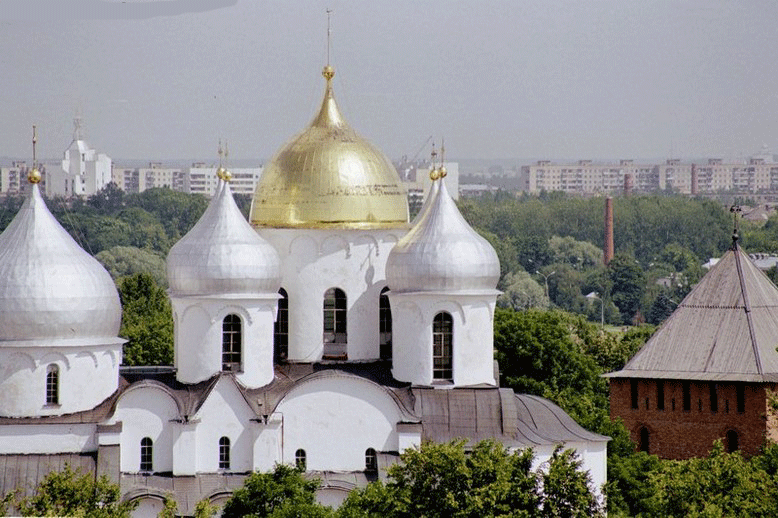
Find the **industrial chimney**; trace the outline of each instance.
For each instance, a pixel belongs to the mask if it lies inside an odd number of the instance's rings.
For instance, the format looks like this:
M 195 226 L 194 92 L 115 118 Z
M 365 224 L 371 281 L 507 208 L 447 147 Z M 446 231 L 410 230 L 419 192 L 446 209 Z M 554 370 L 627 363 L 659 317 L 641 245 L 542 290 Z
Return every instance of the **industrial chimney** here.
M 610 197 L 606 197 L 605 202 L 605 232 L 604 255 L 604 264 L 607 266 L 614 254 L 614 244 L 613 221 L 613 199 Z

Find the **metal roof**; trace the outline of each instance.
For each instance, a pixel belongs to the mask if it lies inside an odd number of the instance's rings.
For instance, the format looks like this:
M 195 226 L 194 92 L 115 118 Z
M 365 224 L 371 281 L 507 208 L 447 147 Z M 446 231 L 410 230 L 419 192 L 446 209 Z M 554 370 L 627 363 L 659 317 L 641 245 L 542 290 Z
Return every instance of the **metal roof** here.
M 663 325 L 621 370 L 605 375 L 614 378 L 652 378 L 757 382 L 778 380 L 778 289 L 735 242 L 733 246 L 687 296 Z

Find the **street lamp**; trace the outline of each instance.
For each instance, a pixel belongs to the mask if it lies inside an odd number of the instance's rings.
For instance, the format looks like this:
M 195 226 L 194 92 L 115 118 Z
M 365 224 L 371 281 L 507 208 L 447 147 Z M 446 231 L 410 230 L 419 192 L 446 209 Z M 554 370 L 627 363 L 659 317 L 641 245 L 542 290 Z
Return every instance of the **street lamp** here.
M 601 305 L 601 328 L 604 328 L 604 303 L 603 299 L 595 292 L 593 291 L 591 292 L 585 296 L 588 299 L 597 299 L 600 301 Z
M 555 274 L 555 271 L 553 271 L 547 275 L 542 273 L 537 270 L 536 269 L 536 274 L 538 274 L 544 277 L 545 285 L 545 294 L 547 298 L 548 300 L 549 298 L 548 278 Z

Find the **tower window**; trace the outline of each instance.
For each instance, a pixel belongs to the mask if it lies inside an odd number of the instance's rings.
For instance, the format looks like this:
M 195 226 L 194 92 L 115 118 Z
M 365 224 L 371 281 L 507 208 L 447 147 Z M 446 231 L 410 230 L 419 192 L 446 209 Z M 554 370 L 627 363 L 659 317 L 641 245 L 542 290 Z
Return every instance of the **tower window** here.
M 276 362 L 286 360 L 288 356 L 289 322 L 288 307 L 289 298 L 285 289 L 281 288 L 278 292 L 281 298 L 278 301 L 278 306 L 277 319 L 274 324 L 274 354 Z
M 346 343 L 347 345 L 347 299 L 345 293 L 340 288 L 331 288 L 325 292 L 323 307 L 323 331 L 324 357 L 332 359 L 345 359 L 347 356 Z
M 152 439 L 148 437 L 144 437 L 141 441 L 140 446 L 140 471 L 149 472 L 153 470 L 153 444 Z
M 298 470 L 303 471 L 307 470 L 307 462 L 306 453 L 304 449 L 298 449 L 295 453 L 295 465 Z
M 631 409 L 638 409 L 638 384 L 637 380 L 632 379 L 630 381 Z
M 240 370 L 241 362 L 242 325 L 240 317 L 234 314 L 229 314 L 223 319 L 222 334 L 222 371 L 236 371 Z
M 376 451 L 372 448 L 368 448 L 365 453 L 365 470 L 369 472 L 377 472 L 377 456 Z
M 711 412 L 718 412 L 718 402 L 717 383 L 710 383 L 710 408 Z
M 230 469 L 230 440 L 227 436 L 219 438 L 219 469 Z
M 382 289 L 379 299 L 379 342 L 380 350 L 379 354 L 381 359 L 392 359 L 392 317 L 389 299 L 386 294 L 390 289 L 386 287 Z
M 59 405 L 59 368 L 56 364 L 52 364 L 47 367 L 46 384 L 46 405 Z
M 682 387 L 683 411 L 690 411 L 691 405 L 690 384 L 687 380 L 682 383 Z
M 745 386 L 742 384 L 736 384 L 736 396 L 737 412 L 742 414 L 745 410 Z
M 728 430 L 726 433 L 726 446 L 727 452 L 732 453 L 739 449 L 739 440 L 738 433 L 734 430 Z
M 450 314 L 445 312 L 440 312 L 434 317 L 433 326 L 433 379 L 438 380 L 452 380 L 453 376 L 452 370 L 453 358 L 453 320 Z
M 657 380 L 657 409 L 660 410 L 664 410 L 665 406 L 664 388 L 664 384 L 662 380 Z
M 649 448 L 650 444 L 649 443 L 649 430 L 645 427 L 641 427 L 639 430 L 639 437 L 638 450 L 643 452 L 650 453 Z

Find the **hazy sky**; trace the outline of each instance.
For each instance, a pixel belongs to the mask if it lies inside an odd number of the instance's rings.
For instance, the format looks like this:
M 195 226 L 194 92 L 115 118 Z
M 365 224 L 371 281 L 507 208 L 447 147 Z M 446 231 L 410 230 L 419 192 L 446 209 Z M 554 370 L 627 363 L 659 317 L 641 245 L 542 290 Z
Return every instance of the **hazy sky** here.
M 0 156 L 30 156 L 31 125 L 38 124 L 40 155 L 57 158 L 71 141 L 73 115 L 82 113 L 86 141 L 114 158 L 214 158 L 219 137 L 228 140 L 232 158 L 267 158 L 312 119 L 325 85 L 320 73 L 326 59 L 326 7 L 332 8 L 332 63 L 336 69 L 336 97 L 347 121 L 393 158 L 415 154 L 429 136 L 444 137 L 451 158 L 635 158 L 749 155 L 765 144 L 778 152 L 778 1 L 533 0 L 327 0 L 125 0 L 1 0 L 0 5 Z

